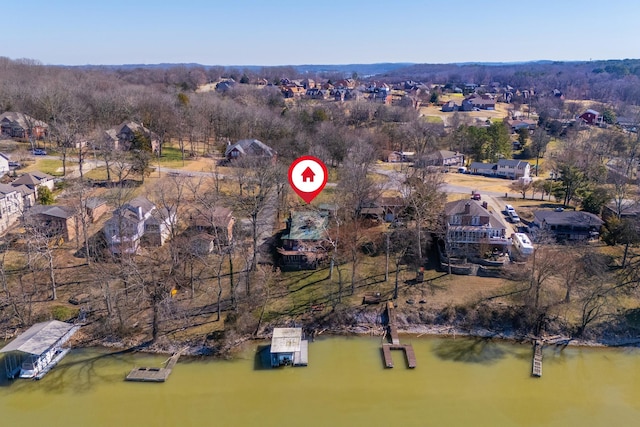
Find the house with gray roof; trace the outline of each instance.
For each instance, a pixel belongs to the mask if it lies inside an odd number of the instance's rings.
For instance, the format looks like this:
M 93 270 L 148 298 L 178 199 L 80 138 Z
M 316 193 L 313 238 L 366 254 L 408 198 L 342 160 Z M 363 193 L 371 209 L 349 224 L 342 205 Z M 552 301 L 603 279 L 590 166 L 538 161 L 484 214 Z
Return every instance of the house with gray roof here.
M 530 164 L 527 162 L 519 160 L 507 159 L 499 159 L 497 163 L 496 175 L 500 177 L 512 179 L 518 179 L 522 178 L 526 179 L 530 179 Z
M 159 139 L 157 135 L 140 123 L 132 121 L 124 122 L 105 131 L 103 136 L 103 140 L 106 149 L 111 148 L 115 150 L 129 150 L 134 140 L 137 133 L 140 133 L 149 139 L 151 146 L 151 150 L 156 153 L 159 148 Z
M 170 235 L 171 225 L 175 223 L 175 212 L 171 212 L 166 209 L 158 210 L 153 203 L 144 197 L 136 197 L 114 211 L 113 216 L 105 224 L 103 230 L 104 235 L 111 252 L 115 254 L 128 253 L 132 254 L 137 252 L 140 246 L 162 246 Z
M 229 144 L 225 150 L 225 158 L 230 161 L 235 161 L 241 159 L 250 159 L 262 161 L 266 160 L 275 163 L 277 156 L 277 152 L 262 142 L 256 139 L 243 139 L 233 144 Z
M 446 225 L 446 241 L 448 250 L 453 253 L 462 252 L 467 254 L 480 251 L 483 246 L 490 250 L 496 249 L 503 251 L 512 243 L 506 236 L 506 228 L 503 222 L 496 216 L 495 212 L 489 212 L 486 202 L 466 199 L 446 203 L 445 207 Z
M 32 137 L 38 139 L 43 138 L 46 134 L 48 128 L 47 124 L 30 116 L 20 112 L 5 112 L 0 115 L 0 134 L 13 138 L 27 138 Z
M 23 196 L 19 189 L 9 184 L 0 184 L 0 235 L 4 234 L 13 224 L 15 224 L 22 215 L 24 210 Z
M 598 238 L 603 222 L 599 217 L 591 213 L 583 211 L 571 211 L 539 210 L 533 212 L 534 216 L 533 224 L 539 229 L 551 233 L 558 241 L 567 241 L 584 240 Z
M 441 166 L 445 167 L 454 166 L 462 166 L 464 163 L 464 157 L 463 153 L 446 150 L 437 150 L 416 161 L 415 167 L 428 166 Z
M 498 164 L 494 163 L 472 162 L 467 170 L 472 174 L 488 176 L 496 176 L 497 172 L 497 165 Z
M 25 222 L 27 226 L 32 228 L 42 235 L 51 238 L 60 238 L 68 242 L 74 239 L 78 234 L 79 221 L 77 219 L 78 216 L 74 209 L 66 206 L 56 205 L 36 205 L 25 214 Z

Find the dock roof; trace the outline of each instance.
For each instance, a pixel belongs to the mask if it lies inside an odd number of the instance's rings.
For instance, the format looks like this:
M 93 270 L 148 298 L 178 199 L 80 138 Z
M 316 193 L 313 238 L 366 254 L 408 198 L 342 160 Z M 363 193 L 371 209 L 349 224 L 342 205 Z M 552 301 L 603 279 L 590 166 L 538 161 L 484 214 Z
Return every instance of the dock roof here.
M 286 353 L 299 352 L 301 348 L 302 334 L 302 328 L 274 328 L 271 343 L 271 353 Z
M 35 355 L 39 355 L 43 353 L 47 350 L 68 333 L 75 325 L 55 320 L 45 322 L 37 323 L 32 326 L 10 343 L 0 350 L 0 353 L 5 353 L 13 351 L 17 351 Z

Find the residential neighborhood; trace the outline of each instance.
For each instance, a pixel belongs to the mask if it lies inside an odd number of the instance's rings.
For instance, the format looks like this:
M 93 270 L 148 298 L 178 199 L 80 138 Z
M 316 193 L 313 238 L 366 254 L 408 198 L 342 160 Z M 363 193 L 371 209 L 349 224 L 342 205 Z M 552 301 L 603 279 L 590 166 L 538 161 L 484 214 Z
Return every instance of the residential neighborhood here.
M 409 370 L 426 360 L 418 345 L 399 343 L 398 331 L 466 334 L 479 329 L 537 343 L 551 336 L 601 343 L 610 337 L 633 335 L 636 298 L 631 296 L 639 259 L 637 234 L 638 166 L 632 126 L 616 124 L 613 107 L 600 101 L 571 100 L 575 93 L 562 87 L 562 96 L 531 81 L 487 79 L 475 84 L 473 73 L 420 78 L 313 74 L 270 75 L 250 70 L 209 77 L 191 86 L 165 84 L 165 92 L 155 98 L 131 88 L 136 108 L 126 103 L 113 112 L 87 108 L 95 116 L 81 123 L 67 109 L 53 118 L 16 100 L 4 118 L 22 118 L 22 133 L 12 121 L 0 142 L 0 232 L 6 288 L 0 307 L 0 324 L 7 335 L 53 319 L 83 325 L 72 342 L 151 348 L 172 354 L 164 368 L 133 368 L 143 381 L 165 381 L 184 347 L 189 354 L 228 357 L 243 343 L 272 342 L 269 348 L 256 350 L 256 364 L 269 369 L 315 364 L 314 337 L 326 331 L 349 335 L 358 330 L 382 338 L 383 368 L 390 369 L 395 361 L 386 351 L 402 350 Z M 37 354 L 25 352 L 20 340 L 7 351 L 11 378 L 48 372 L 65 354 L 67 329 L 63 328 Z M 326 166 L 326 184 L 313 200 L 300 197 L 293 189 L 289 169 L 296 159 L 310 155 Z M 299 171 L 304 184 L 318 179 L 311 167 Z M 602 317 L 586 315 L 595 303 Z

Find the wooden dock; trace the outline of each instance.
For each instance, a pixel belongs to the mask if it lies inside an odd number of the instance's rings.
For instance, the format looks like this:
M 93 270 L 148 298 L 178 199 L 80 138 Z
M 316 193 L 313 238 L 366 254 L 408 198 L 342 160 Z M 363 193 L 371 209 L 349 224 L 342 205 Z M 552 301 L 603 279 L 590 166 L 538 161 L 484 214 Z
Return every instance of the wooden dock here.
M 415 368 L 417 364 L 414 350 L 411 344 L 401 344 L 399 338 L 397 330 L 396 321 L 393 302 L 389 301 L 387 304 L 388 326 L 389 336 L 391 340 L 391 343 L 382 343 L 382 350 L 384 362 L 386 368 L 392 368 L 394 367 L 391 351 L 394 350 L 400 350 L 404 352 L 408 368 Z
M 537 377 L 542 377 L 542 360 L 543 356 L 542 352 L 543 344 L 541 340 L 535 340 L 533 349 L 532 372 L 532 376 Z
M 132 370 L 125 378 L 126 381 L 148 382 L 165 382 L 168 378 L 181 355 L 183 349 L 173 355 L 167 360 L 164 368 L 157 368 L 137 367 Z

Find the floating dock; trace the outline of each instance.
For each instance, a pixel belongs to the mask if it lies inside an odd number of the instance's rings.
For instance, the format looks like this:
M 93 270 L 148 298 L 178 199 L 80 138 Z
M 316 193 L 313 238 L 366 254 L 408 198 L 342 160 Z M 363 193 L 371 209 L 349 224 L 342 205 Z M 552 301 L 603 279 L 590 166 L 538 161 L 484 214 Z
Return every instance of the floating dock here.
M 394 350 L 400 350 L 404 352 L 408 368 L 415 368 L 417 364 L 414 350 L 411 344 L 401 344 L 399 338 L 397 328 L 393 302 L 389 301 L 387 304 L 388 326 L 388 330 L 391 343 L 382 343 L 382 350 L 384 362 L 386 368 L 393 368 L 394 366 L 391 351 Z
M 543 344 L 541 340 L 535 340 L 533 349 L 532 372 L 532 376 L 537 377 L 542 377 L 542 362 L 543 356 L 542 352 Z
M 126 381 L 149 382 L 165 382 L 168 378 L 173 368 L 181 355 L 182 351 L 174 354 L 168 359 L 164 368 L 158 368 L 136 367 L 125 378 Z

